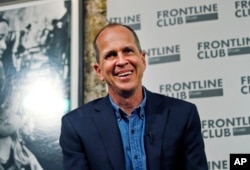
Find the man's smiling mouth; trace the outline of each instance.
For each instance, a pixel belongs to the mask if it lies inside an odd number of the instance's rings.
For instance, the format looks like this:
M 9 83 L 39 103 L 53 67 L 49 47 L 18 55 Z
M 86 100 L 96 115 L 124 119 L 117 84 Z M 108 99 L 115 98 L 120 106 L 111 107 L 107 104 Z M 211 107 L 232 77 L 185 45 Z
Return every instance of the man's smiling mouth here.
M 117 74 L 118 77 L 124 77 L 132 74 L 132 71 L 127 71 L 129 72 L 125 72 Z

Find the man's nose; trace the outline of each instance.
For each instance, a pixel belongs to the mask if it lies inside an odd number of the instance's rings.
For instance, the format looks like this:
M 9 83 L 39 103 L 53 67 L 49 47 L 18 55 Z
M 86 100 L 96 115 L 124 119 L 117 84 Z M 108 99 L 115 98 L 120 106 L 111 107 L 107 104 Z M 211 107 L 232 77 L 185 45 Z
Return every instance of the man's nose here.
M 128 62 L 127 58 L 125 58 L 127 57 L 122 54 L 118 54 L 117 59 L 116 65 L 118 66 L 122 66 L 127 64 Z

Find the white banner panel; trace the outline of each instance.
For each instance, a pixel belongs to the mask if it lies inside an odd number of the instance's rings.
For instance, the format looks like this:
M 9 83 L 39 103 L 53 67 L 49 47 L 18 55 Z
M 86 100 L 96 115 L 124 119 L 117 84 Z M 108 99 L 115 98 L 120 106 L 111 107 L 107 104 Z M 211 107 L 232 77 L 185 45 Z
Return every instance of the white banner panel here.
M 136 32 L 140 38 L 142 47 L 147 52 L 147 69 L 144 75 L 143 83 L 150 90 L 155 92 L 189 101 L 197 105 L 201 117 L 202 131 L 206 147 L 209 169 L 229 169 L 229 157 L 230 153 L 250 153 L 250 149 L 249 145 L 250 139 L 250 49 L 250 1 L 240 0 L 221 0 L 199 1 L 191 0 L 187 1 L 181 0 L 177 1 L 171 0 L 166 1 L 162 0 L 154 0 L 147 1 L 139 0 L 135 1 L 129 0 L 125 1 L 121 0 L 108 0 L 108 15 L 107 17 L 110 22 L 118 22 L 131 26 Z

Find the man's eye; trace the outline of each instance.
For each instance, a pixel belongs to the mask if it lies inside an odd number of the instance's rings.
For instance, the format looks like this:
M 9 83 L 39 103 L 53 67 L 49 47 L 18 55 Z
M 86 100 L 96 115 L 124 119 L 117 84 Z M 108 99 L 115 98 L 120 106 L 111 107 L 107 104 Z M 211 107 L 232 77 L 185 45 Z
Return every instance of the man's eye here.
M 110 52 L 112 53 L 108 53 L 105 58 L 106 59 L 113 57 L 115 57 L 117 54 L 114 52 Z
M 133 50 L 129 48 L 127 48 L 123 50 L 125 51 L 123 52 L 128 53 L 133 52 Z

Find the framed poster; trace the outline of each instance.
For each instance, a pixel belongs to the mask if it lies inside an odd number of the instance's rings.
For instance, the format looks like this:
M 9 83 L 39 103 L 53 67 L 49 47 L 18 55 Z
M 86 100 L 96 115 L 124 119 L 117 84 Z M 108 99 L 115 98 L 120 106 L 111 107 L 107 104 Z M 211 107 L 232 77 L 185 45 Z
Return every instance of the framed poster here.
M 79 86 L 79 65 L 79 36 L 78 1 L 64 0 L 43 0 L 39 1 L 12 1 L 0 3 L 0 169 L 32 169 L 36 170 L 43 169 L 49 170 L 62 169 L 62 158 L 61 149 L 59 145 L 59 140 L 61 121 L 61 117 L 66 113 L 78 105 L 79 95 L 78 96 Z

